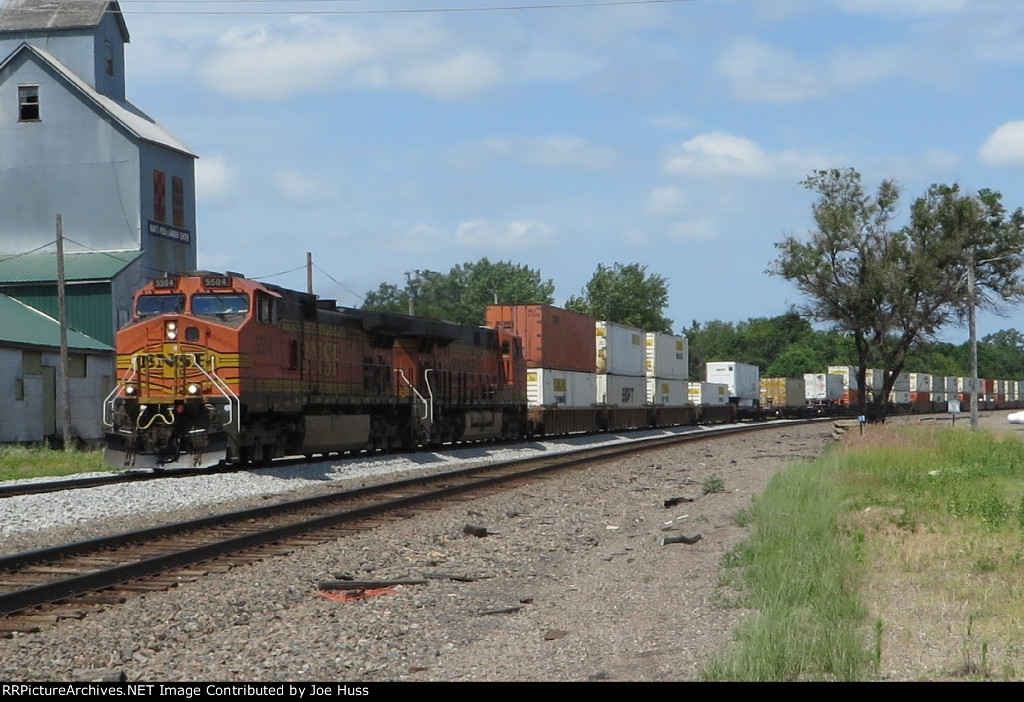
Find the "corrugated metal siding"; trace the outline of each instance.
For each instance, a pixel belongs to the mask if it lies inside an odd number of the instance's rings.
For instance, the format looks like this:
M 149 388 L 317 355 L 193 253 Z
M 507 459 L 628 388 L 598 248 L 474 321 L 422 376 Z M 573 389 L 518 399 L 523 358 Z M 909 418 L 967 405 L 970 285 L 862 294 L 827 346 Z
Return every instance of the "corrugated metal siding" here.
M 0 318 L 3 322 L 0 326 L 0 346 L 7 344 L 26 344 L 35 346 L 60 347 L 60 330 L 57 321 L 11 298 L 0 295 Z M 73 330 L 68 331 L 69 348 L 109 352 L 114 351 L 110 346 Z
M 64 256 L 65 278 L 69 281 L 91 281 L 108 280 L 123 270 L 142 255 L 141 251 L 122 251 L 107 253 L 71 253 Z M 57 281 L 57 257 L 55 253 L 21 255 L 0 256 L 0 286 L 12 283 L 32 283 Z
M 68 327 L 111 346 L 114 342 L 114 329 L 110 283 L 73 284 L 66 287 L 66 294 Z M 25 285 L 0 288 L 0 292 L 35 308 L 56 319 L 59 315 L 56 285 Z

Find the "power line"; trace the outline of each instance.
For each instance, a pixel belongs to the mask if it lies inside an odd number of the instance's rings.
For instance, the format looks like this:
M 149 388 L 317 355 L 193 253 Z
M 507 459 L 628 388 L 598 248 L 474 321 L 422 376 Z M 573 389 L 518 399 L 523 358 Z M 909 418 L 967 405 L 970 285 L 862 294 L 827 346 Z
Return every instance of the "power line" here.
M 129 0 L 122 0 L 121 14 L 144 15 L 322 15 L 420 14 L 435 13 L 463 13 L 595 8 L 622 6 L 634 6 L 693 2 L 697 0 L 598 0 L 576 3 L 549 3 L 495 6 L 406 8 L 376 9 L 311 9 L 307 10 L 285 9 L 278 10 L 236 9 L 227 10 L 209 9 L 211 3 L 200 0 L 130 0 L 134 4 L 203 4 L 204 8 L 191 10 L 179 9 L 132 9 L 124 7 Z M 245 4 L 277 3 L 281 0 L 221 0 L 216 4 Z M 301 0 L 305 3 L 338 2 L 352 3 L 360 0 Z

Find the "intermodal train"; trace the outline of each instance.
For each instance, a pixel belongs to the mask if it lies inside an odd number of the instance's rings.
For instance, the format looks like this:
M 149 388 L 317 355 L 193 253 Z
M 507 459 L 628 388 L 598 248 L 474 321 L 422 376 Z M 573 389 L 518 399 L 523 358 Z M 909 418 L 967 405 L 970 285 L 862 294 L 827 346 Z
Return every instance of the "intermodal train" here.
M 248 279 L 237 273 L 199 272 L 156 278 L 135 294 L 133 320 L 116 334 L 117 380 L 103 407 L 107 460 L 114 466 L 185 464 L 207 466 L 224 462 L 244 464 L 293 455 L 313 456 L 350 451 L 412 449 L 461 442 L 523 438 L 737 420 L 744 410 L 735 404 L 703 405 L 682 401 L 654 403 L 585 402 L 569 406 L 529 402 L 524 334 L 508 315 L 489 320 L 489 326 L 468 326 L 411 316 L 338 307 L 334 301 Z M 547 358 L 567 345 L 575 345 L 586 360 L 594 360 L 594 320 L 586 319 L 590 329 L 547 345 Z

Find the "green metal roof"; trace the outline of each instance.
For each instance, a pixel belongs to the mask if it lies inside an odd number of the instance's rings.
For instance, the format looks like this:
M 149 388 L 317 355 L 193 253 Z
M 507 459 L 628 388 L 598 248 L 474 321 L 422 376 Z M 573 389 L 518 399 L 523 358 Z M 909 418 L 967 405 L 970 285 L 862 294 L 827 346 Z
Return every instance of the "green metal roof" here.
M 60 348 L 60 326 L 58 321 L 27 305 L 4 295 L 0 295 L 0 345 L 5 343 Z M 74 349 L 113 352 L 113 348 L 90 337 L 68 328 L 68 347 Z
M 93 281 L 110 280 L 142 255 L 141 251 L 65 253 L 64 259 L 65 277 L 66 281 Z M 18 283 L 53 282 L 57 280 L 57 253 L 0 255 L 0 285 Z

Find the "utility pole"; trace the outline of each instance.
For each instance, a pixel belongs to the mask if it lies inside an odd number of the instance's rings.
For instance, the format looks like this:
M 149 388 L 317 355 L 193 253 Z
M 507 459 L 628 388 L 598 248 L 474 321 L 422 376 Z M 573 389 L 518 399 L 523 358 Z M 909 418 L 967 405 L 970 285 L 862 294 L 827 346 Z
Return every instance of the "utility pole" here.
M 973 255 L 969 255 L 967 270 L 967 280 L 969 304 L 969 335 L 971 372 L 970 403 L 970 426 L 971 430 L 977 430 L 979 423 L 978 396 L 978 362 L 975 276 L 974 268 L 975 264 Z
M 70 452 L 73 448 L 71 433 L 71 417 L 69 363 L 66 310 L 64 256 L 62 225 L 62 216 L 58 213 L 56 217 L 57 280 L 58 316 L 60 336 L 61 392 L 63 408 L 62 417 L 62 434 L 64 450 Z

